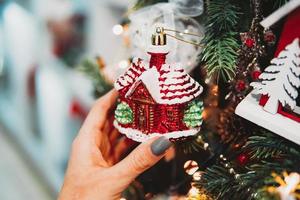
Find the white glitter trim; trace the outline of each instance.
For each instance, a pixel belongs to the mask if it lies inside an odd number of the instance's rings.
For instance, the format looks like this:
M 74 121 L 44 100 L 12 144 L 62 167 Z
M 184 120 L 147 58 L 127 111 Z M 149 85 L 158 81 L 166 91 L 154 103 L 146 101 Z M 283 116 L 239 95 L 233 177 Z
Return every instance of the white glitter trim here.
M 142 73 L 130 87 L 125 96 L 126 98 L 130 96 L 135 90 L 138 85 L 139 85 L 140 81 L 142 81 L 156 103 L 163 104 L 174 105 L 172 104 L 184 103 L 189 101 L 195 98 L 202 93 L 203 88 L 202 88 L 198 82 L 195 82 L 188 74 L 186 78 L 192 82 L 190 83 L 195 83 L 195 87 L 194 87 L 187 91 L 181 92 L 177 91 L 173 93 L 170 92 L 166 94 L 167 95 L 161 93 L 161 89 L 160 84 L 164 83 L 158 81 L 159 77 L 159 73 L 155 67 L 149 69 Z M 161 98 L 164 96 L 172 98 L 175 95 L 182 95 L 182 94 L 187 96 L 179 97 L 175 97 L 171 99 L 165 99 Z M 184 88 L 184 86 L 178 86 L 179 89 Z M 200 90 L 195 93 L 196 94 L 190 94 L 192 93 L 196 91 L 196 90 Z
M 162 134 L 160 133 L 150 133 L 147 135 L 138 130 L 130 128 L 125 128 L 120 126 L 116 120 L 115 120 L 113 124 L 114 124 L 115 128 L 117 128 L 119 132 L 126 135 L 129 138 L 135 141 L 140 142 L 144 142 L 151 138 L 158 136 L 164 136 L 170 139 L 171 138 L 177 138 L 190 136 L 194 135 L 200 131 L 200 128 L 192 129 L 181 131 L 175 131 L 167 133 Z
M 147 52 L 156 53 L 169 53 L 170 49 L 169 46 L 166 45 L 162 46 L 150 45 L 149 47 L 148 45 Z
M 185 82 L 189 80 L 190 78 L 189 74 L 188 76 L 184 77 L 186 78 L 180 79 L 172 79 L 172 76 L 170 79 L 169 77 L 164 81 L 160 81 L 161 84 L 180 84 Z
M 134 57 L 132 60 L 132 63 L 136 64 L 134 65 L 139 65 L 139 58 L 138 57 Z

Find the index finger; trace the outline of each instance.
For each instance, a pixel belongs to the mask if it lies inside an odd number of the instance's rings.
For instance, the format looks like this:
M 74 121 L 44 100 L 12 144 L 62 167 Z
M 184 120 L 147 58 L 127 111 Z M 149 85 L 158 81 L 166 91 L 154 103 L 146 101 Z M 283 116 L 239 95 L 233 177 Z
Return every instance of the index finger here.
M 82 128 L 88 130 L 89 132 L 94 130 L 96 129 L 101 130 L 104 126 L 107 116 L 109 109 L 113 106 L 116 101 L 118 96 L 118 92 L 114 89 L 113 89 L 105 95 L 97 100 L 89 113 L 84 123 Z
M 76 157 L 81 160 L 85 160 L 87 164 L 88 163 L 105 165 L 106 162 L 104 158 L 100 149 L 105 147 L 105 148 L 109 145 L 108 136 L 104 136 L 101 129 L 102 129 L 105 123 L 109 109 L 113 106 L 117 98 L 118 94 L 114 89 L 108 93 L 102 97 L 97 100 L 88 115 L 79 132 L 79 133 L 73 142 L 74 148 L 73 148 L 77 155 Z

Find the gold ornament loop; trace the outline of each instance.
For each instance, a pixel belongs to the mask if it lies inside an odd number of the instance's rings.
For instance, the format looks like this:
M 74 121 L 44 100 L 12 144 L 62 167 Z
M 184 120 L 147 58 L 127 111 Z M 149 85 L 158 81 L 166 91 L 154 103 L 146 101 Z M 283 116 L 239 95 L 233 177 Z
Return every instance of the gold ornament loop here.
M 152 44 L 155 45 L 166 45 L 166 36 L 168 36 L 180 41 L 197 46 L 201 47 L 204 46 L 200 44 L 195 42 L 183 39 L 179 37 L 177 37 L 165 32 L 173 32 L 177 33 L 182 36 L 183 35 L 189 35 L 197 37 L 201 37 L 203 36 L 195 33 L 191 33 L 186 31 L 182 32 L 177 30 L 169 29 L 167 29 L 163 27 L 156 27 L 156 33 L 152 35 Z

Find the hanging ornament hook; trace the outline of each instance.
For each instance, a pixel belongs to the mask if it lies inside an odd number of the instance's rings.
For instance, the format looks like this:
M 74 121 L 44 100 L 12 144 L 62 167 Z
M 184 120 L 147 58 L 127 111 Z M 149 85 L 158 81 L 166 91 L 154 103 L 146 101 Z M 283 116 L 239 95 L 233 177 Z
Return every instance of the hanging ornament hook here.
M 167 43 L 166 35 L 180 41 L 197 46 L 203 46 L 199 43 L 198 43 L 191 41 L 183 39 L 179 37 L 177 37 L 165 32 L 174 32 L 179 34 L 180 35 L 189 35 L 197 37 L 202 37 L 201 35 L 194 33 L 186 32 L 188 31 L 183 32 L 176 30 L 170 29 L 166 29 L 163 27 L 156 27 L 156 33 L 152 35 L 152 45 L 166 45 Z

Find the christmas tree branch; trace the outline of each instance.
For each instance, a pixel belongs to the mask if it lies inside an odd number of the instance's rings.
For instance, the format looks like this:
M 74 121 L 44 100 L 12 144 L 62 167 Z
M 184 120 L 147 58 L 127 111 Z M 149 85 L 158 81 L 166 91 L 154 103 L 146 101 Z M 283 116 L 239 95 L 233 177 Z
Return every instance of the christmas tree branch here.
M 217 199 L 253 199 L 259 197 L 267 199 L 272 195 L 265 192 L 264 187 L 273 180 L 271 174 L 275 172 L 280 174 L 284 171 L 293 172 L 299 172 L 300 158 L 300 148 L 295 144 L 280 137 L 267 132 L 263 131 L 256 135 L 249 137 L 245 145 L 241 148 L 241 152 L 250 156 L 248 163 L 244 166 L 238 163 L 235 156 L 229 157 L 230 159 L 226 161 L 222 160 L 208 168 L 204 172 L 200 181 L 196 181 L 196 186 L 203 187 L 212 195 Z M 234 152 L 229 152 L 228 155 L 237 154 Z
M 98 97 L 102 96 L 103 95 L 111 89 L 112 89 L 112 85 L 108 83 L 103 75 L 101 74 L 100 69 L 96 61 L 85 59 L 87 60 L 83 60 L 79 66 L 77 67 L 79 71 L 83 72 L 86 76 L 90 78 L 94 86 L 95 90 L 95 96 Z
M 296 157 L 300 157 L 300 149 L 295 149 L 293 143 L 289 142 L 284 139 L 279 137 L 272 134 L 265 134 L 267 135 L 255 136 L 250 136 L 243 150 L 248 152 L 251 157 L 251 158 L 262 159 L 287 156 Z
M 226 80 L 230 79 L 233 77 L 235 69 L 235 63 L 237 56 L 237 50 L 239 46 L 237 39 L 236 25 L 238 20 L 238 8 L 230 3 L 230 1 L 226 0 L 214 0 L 207 3 L 207 12 L 206 31 L 204 39 L 202 41 L 204 47 L 201 60 L 205 62 L 205 66 L 208 72 L 208 76 L 216 76 L 218 80 L 221 77 Z

